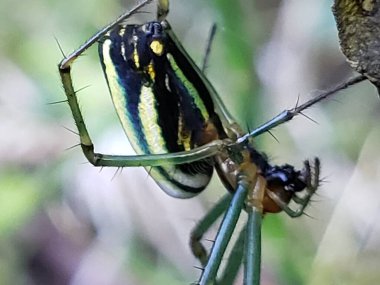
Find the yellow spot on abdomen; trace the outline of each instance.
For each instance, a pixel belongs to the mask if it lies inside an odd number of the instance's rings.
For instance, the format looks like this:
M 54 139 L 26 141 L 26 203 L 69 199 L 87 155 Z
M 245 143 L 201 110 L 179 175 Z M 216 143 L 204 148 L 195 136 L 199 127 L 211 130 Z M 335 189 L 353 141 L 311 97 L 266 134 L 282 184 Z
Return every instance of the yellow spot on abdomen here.
M 150 45 L 150 47 L 153 52 L 154 53 L 158 56 L 161 56 L 162 55 L 164 51 L 164 47 L 162 43 L 161 42 L 157 40 L 153 40 Z
M 133 56 L 133 60 L 136 67 L 137 68 L 141 67 L 140 66 L 139 59 L 139 55 L 138 55 L 136 46 L 134 47 Z
M 147 68 L 147 71 L 152 81 L 156 80 L 155 79 L 155 74 L 156 76 L 155 72 L 154 67 L 152 63 L 150 63 Z

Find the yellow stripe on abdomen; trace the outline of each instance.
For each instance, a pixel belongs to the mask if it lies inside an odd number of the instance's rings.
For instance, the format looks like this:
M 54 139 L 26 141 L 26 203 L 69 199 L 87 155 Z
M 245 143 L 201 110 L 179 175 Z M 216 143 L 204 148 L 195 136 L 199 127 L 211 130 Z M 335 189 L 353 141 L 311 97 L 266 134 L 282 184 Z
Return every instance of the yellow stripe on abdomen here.
M 138 104 L 138 108 L 140 119 L 142 126 L 147 145 L 151 153 L 155 154 L 164 153 L 168 152 L 161 128 L 158 124 L 158 117 L 157 110 L 155 105 L 156 101 L 152 88 L 148 87 L 142 86 L 140 99 L 140 103 Z
M 121 123 L 125 132 L 129 138 L 129 140 L 137 153 L 143 153 L 143 150 L 137 142 L 138 140 L 133 124 L 129 118 L 126 112 L 127 99 L 124 93 L 123 88 L 120 88 L 117 71 L 109 53 L 112 42 L 110 39 L 106 39 L 102 45 L 103 62 L 112 100 Z

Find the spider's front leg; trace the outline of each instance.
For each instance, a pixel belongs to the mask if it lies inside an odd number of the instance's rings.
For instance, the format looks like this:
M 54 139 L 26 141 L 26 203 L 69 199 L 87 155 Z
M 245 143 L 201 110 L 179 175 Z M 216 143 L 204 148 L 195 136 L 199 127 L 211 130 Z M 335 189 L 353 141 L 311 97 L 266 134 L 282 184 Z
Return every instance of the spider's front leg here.
M 226 143 L 220 140 L 213 141 L 208 144 L 187 151 L 168 153 L 149 155 L 140 155 L 134 156 L 101 154 L 94 152 L 94 146 L 88 131 L 81 111 L 79 106 L 76 92 L 73 86 L 73 82 L 71 72 L 71 68 L 78 57 L 82 55 L 85 51 L 96 43 L 101 42 L 106 35 L 121 24 L 126 19 L 153 0 L 147 0 L 142 2 L 129 11 L 124 13 L 114 21 L 96 33 L 81 46 L 60 62 L 58 66 L 61 79 L 74 120 L 77 127 L 80 139 L 80 144 L 84 154 L 90 163 L 96 166 L 110 166 L 117 167 L 140 166 L 159 166 L 167 164 L 180 164 L 194 162 L 214 155 L 224 148 Z M 158 2 L 158 11 L 168 11 L 168 0 Z
M 91 37 L 80 47 L 62 60 L 58 65 L 58 67 L 61 79 L 67 99 L 69 105 L 79 134 L 81 147 L 86 157 L 92 164 L 96 165 L 101 155 L 94 153 L 94 146 L 90 137 L 79 106 L 75 89 L 74 90 L 71 73 L 71 69 L 76 59 L 97 42 L 109 31 L 153 0 L 148 0 L 140 3 L 131 10 L 124 13 L 114 21 L 96 33 Z
M 218 153 L 225 145 L 225 141 L 217 140 L 203 146 L 187 151 L 173 153 L 150 155 L 137 155 L 133 156 L 100 154 L 94 152 L 94 147 L 78 103 L 77 95 L 73 87 L 71 72 L 71 65 L 80 54 L 74 52 L 72 56 L 64 59 L 59 65 L 59 70 L 62 82 L 73 117 L 78 130 L 81 146 L 84 154 L 90 163 L 96 166 L 110 166 L 117 167 L 140 166 L 156 166 L 166 164 L 175 164 L 188 163 L 210 157 Z

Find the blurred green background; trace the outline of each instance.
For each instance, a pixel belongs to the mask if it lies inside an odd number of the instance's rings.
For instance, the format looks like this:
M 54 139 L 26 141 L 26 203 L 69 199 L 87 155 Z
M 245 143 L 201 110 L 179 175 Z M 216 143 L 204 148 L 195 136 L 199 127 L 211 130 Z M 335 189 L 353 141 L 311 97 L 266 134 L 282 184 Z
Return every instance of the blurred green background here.
M 136 2 L 132 1 L 35 0 L 22 2 L 2 0 L 0 6 L 0 284 L 188 284 L 196 280 L 200 273 L 197 262 L 190 252 L 188 244 L 190 230 L 202 216 L 225 192 L 216 176 L 208 189 L 198 197 L 190 200 L 175 200 L 161 191 L 143 169 L 104 169 L 100 171 L 87 163 L 79 148 L 77 136 L 67 129 L 75 129 L 67 104 L 48 104 L 65 99 L 56 66 L 62 57 L 55 38 L 65 53 L 71 52 L 96 31 Z M 379 138 L 380 101 L 374 88 L 368 83 L 362 83 L 305 112 L 315 123 L 301 116 L 273 131 L 279 142 L 266 134 L 257 139 L 257 146 L 267 153 L 273 162 L 280 164 L 287 162 L 301 168 L 304 158 L 321 157 L 324 181 L 316 198 L 303 217 L 293 220 L 283 214 L 267 216 L 264 222 L 262 284 L 378 284 L 380 280 L 380 222 L 380 159 Z M 252 129 L 284 109 L 293 107 L 299 97 L 301 102 L 353 74 L 339 51 L 336 29 L 330 8 L 332 1 L 219 0 L 205 1 L 172 0 L 169 21 L 191 56 L 201 63 L 211 24 L 216 21 L 218 28 L 207 73 L 226 104 L 244 127 Z M 87 87 L 79 93 L 80 102 L 98 151 L 108 153 L 132 153 L 115 115 L 94 47 L 74 65 L 74 83 L 77 88 Z M 155 17 L 152 12 L 130 20 L 139 23 Z M 214 229 L 205 238 L 214 239 Z

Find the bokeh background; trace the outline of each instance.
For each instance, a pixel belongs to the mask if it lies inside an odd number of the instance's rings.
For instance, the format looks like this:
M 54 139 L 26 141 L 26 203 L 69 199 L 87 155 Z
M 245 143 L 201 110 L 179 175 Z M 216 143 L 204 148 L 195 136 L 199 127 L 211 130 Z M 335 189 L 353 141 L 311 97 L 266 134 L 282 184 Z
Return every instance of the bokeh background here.
M 226 192 L 216 177 L 206 191 L 194 199 L 180 200 L 169 197 L 159 189 L 143 169 L 96 169 L 86 162 L 79 147 L 74 147 L 78 142 L 69 108 L 66 104 L 48 104 L 65 99 L 56 66 L 62 57 L 56 39 L 65 53 L 71 52 L 102 26 L 133 5 L 134 1 L 35 0 L 22 2 L 1 0 L 0 8 L 0 284 L 188 284 L 197 280 L 200 273 L 197 262 L 188 248 L 189 233 L 199 219 Z M 257 137 L 257 146 L 277 164 L 288 162 L 300 168 L 305 158 L 321 157 L 324 182 L 305 216 L 294 220 L 281 213 L 264 217 L 262 284 L 377 284 L 380 280 L 380 222 L 380 156 L 379 139 L 380 100 L 370 83 L 362 83 L 304 112 L 316 122 L 300 116 L 273 131 L 278 141 L 267 134 Z M 244 128 L 252 129 L 286 108 L 294 107 L 298 98 L 302 102 L 335 84 L 353 75 L 339 49 L 336 29 L 331 10 L 332 0 L 284 1 L 223 0 L 201 1 L 172 0 L 169 20 L 178 36 L 195 61 L 201 64 L 211 24 L 217 22 L 218 30 L 213 46 L 207 74 L 228 107 Z M 121 154 L 133 153 L 116 118 L 94 46 L 73 67 L 75 87 L 84 88 L 79 94 L 81 104 L 98 152 Z M 133 23 L 154 19 L 154 13 L 146 13 L 132 19 Z M 214 228 L 204 238 L 213 239 L 215 232 Z

